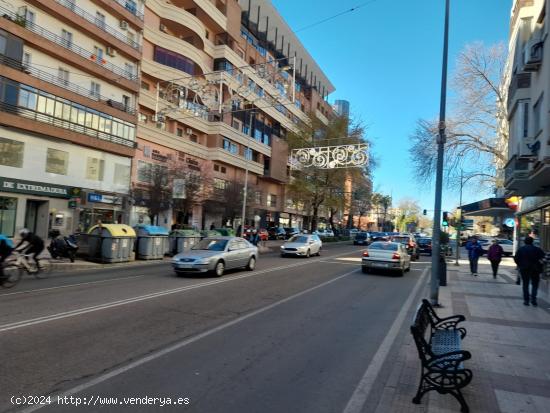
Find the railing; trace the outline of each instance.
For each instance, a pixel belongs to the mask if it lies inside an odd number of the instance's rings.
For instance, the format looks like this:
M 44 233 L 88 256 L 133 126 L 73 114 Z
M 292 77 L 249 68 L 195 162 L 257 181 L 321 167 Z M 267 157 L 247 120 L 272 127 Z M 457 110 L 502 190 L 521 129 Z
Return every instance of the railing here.
M 517 89 L 528 88 L 531 86 L 531 73 L 521 73 L 513 75 L 509 87 L 508 94 L 509 104 L 511 102 Z
M 102 140 L 132 148 L 136 147 L 136 142 L 115 136 L 68 121 L 59 119 L 49 115 L 45 114 L 26 108 L 9 104 L 4 102 L 0 102 L 0 111 L 12 114 L 40 122 L 49 124 L 61 128 L 66 129 Z
M 129 11 L 141 20 L 143 21 L 144 17 L 143 13 L 142 13 L 137 10 L 137 6 L 136 3 L 132 4 L 132 3 L 126 0 L 115 0 L 115 1 L 127 10 Z
M 4 55 L 0 54 L 0 64 L 2 64 L 12 68 L 26 73 L 45 82 L 53 84 L 98 102 L 104 102 L 110 106 L 135 116 L 136 112 L 135 108 L 126 105 L 121 102 L 93 93 L 91 90 L 62 79 L 52 74 L 33 67 L 29 65 L 25 65 L 18 61 L 10 58 Z
M 56 0 L 56 2 L 72 11 L 73 12 L 99 28 L 109 34 L 121 41 L 129 45 L 136 50 L 141 51 L 141 47 L 139 43 L 129 38 L 122 33 L 108 25 L 104 22 L 98 19 L 93 15 L 82 9 L 75 4 L 74 0 Z
M 102 59 L 98 59 L 94 53 L 86 50 L 76 45 L 70 40 L 61 37 L 14 13 L 0 6 L 0 14 L 4 18 L 8 19 L 36 34 L 63 47 L 116 74 L 131 81 L 137 82 L 139 77 L 135 74 L 130 72 Z
M 505 173 L 505 182 L 508 182 L 515 178 L 515 179 L 519 179 L 518 173 L 523 175 L 527 175 L 529 171 L 529 166 L 530 162 L 527 160 L 518 159 L 515 154 L 509 161 L 505 167 L 504 171 Z

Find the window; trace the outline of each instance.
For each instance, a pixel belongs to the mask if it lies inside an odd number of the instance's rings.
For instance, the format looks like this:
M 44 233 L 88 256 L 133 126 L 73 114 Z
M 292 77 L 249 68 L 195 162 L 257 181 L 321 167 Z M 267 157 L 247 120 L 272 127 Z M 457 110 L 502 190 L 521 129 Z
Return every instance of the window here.
M 4 35 L 0 34 L 0 54 L 5 55 L 6 53 L 7 43 L 7 39 Z
M 215 163 L 213 168 L 215 172 L 216 171 L 219 172 L 219 165 L 216 164 Z
M 222 179 L 216 178 L 214 178 L 214 188 L 218 190 L 222 190 L 226 189 L 227 185 L 227 181 Z
M 228 139 L 224 138 L 223 141 L 222 146 L 223 144 L 223 149 L 233 154 L 238 154 L 238 149 L 237 145 Z
M 529 100 L 520 100 L 511 122 L 512 123 L 511 128 L 514 132 L 514 135 L 518 138 L 524 138 L 528 137 L 529 130 L 528 126 L 529 120 L 528 114 L 529 114 Z
M 0 165 L 22 168 L 23 164 L 24 144 L 25 143 L 5 138 L 0 138 Z
M 241 129 L 241 125 L 239 121 L 235 120 L 233 120 L 232 123 L 232 127 L 237 130 L 240 131 Z
M 194 63 L 189 59 L 184 56 L 160 47 L 155 46 L 154 59 L 156 62 L 179 70 L 189 74 L 194 75 L 195 73 L 194 67 Z
M 267 206 L 272 207 L 276 207 L 277 205 L 277 196 L 273 194 L 268 194 L 267 197 Z
M 46 167 L 45 171 L 48 173 L 52 173 L 62 175 L 67 175 L 69 153 L 64 151 L 48 148 L 47 150 Z
M 15 226 L 17 207 L 17 198 L 12 198 L 0 197 L 0 233 L 1 233 L 8 237 L 14 237 Z
M 137 12 L 137 5 L 135 1 L 133 0 L 126 0 L 125 4 L 125 8 L 134 14 L 138 13 Z
M 199 142 L 198 141 L 198 139 L 196 135 L 192 134 L 190 137 L 190 140 L 195 143 Z
M 151 170 L 152 164 L 146 162 L 140 161 L 138 161 L 137 176 L 138 181 L 143 182 L 150 182 L 151 178 Z
M 122 98 L 122 102 L 125 108 L 129 108 L 131 105 L 131 98 L 129 96 L 123 95 Z
M 540 132 L 542 128 L 541 123 L 541 111 L 543 96 L 541 96 L 537 101 L 533 107 L 533 119 L 534 130 L 533 132 L 535 136 Z
M 98 83 L 94 81 L 91 82 L 90 94 L 95 97 L 99 97 L 101 93 L 101 85 Z
M 220 168 L 220 172 L 224 174 L 226 173 L 226 167 L 222 166 Z
M 105 29 L 105 15 L 99 12 L 96 12 L 95 20 L 95 24 L 99 27 L 103 29 Z
M 58 71 L 58 81 L 64 85 L 68 85 L 69 81 L 69 71 L 62 68 L 59 68 Z
M 94 53 L 95 61 L 100 64 L 104 63 L 103 62 L 103 57 L 104 53 L 103 49 L 97 46 L 94 46 Z
M 141 89 L 146 90 L 150 90 L 150 85 L 147 83 L 143 81 L 141 81 Z
M 97 181 L 103 181 L 104 175 L 104 169 L 105 161 L 102 159 L 87 157 L 86 174 L 86 179 Z
M 129 185 L 130 179 L 130 174 L 131 170 L 130 166 L 126 165 L 119 164 L 115 164 L 114 177 L 114 181 L 115 185 L 119 185 L 127 187 Z
M 73 35 L 72 33 L 64 29 L 62 29 L 61 38 L 62 36 L 62 42 L 65 48 L 70 48 L 72 47 Z
M 133 64 L 129 63 L 125 63 L 125 70 L 129 75 L 134 76 L 135 72 L 135 66 Z
M 179 137 L 183 137 L 183 129 L 181 128 L 177 128 L 176 131 L 176 135 Z
M 253 150 L 249 148 L 246 148 L 244 152 L 245 158 L 245 159 L 250 160 L 254 159 L 253 158 Z
M 135 45 L 136 43 L 135 38 L 135 34 L 133 32 L 127 31 L 127 37 L 126 35 L 127 41 L 127 43 L 131 45 Z
M 254 200 L 257 205 L 261 205 L 262 203 L 262 192 L 260 191 L 256 191 L 254 194 Z
M 30 53 L 26 52 L 23 54 L 23 58 L 22 62 L 25 67 L 29 67 L 31 65 L 32 61 L 32 56 Z

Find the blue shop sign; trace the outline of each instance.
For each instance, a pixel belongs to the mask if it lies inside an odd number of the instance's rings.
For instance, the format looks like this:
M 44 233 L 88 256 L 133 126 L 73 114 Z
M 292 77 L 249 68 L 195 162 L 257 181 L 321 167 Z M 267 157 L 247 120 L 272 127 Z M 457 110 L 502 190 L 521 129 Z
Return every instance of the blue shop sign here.
M 93 193 L 88 193 L 88 201 L 91 202 L 102 202 L 103 198 L 101 194 Z

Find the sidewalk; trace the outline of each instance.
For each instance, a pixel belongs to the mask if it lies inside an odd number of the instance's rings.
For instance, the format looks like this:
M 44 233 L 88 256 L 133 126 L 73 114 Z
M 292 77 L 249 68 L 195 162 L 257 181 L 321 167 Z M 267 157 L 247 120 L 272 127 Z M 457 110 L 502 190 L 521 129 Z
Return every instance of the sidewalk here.
M 463 342 L 463 349 L 472 352 L 472 359 L 466 362 L 466 366 L 473 371 L 473 380 L 463 391 L 471 412 L 540 413 L 550 412 L 550 299 L 548 295 L 548 281 L 542 281 L 539 288 L 538 307 L 524 306 L 521 286 L 515 285 L 516 275 L 515 266 L 510 258 L 502 262 L 498 277 L 494 281 L 488 260 L 480 259 L 480 276 L 474 277 L 470 274 L 467 260 L 461 260 L 459 268 L 448 263 L 448 286 L 440 288 L 439 298 L 444 307 L 438 310 L 439 315 L 463 314 L 466 318 L 467 335 Z M 440 413 L 461 411 L 458 402 L 450 395 L 441 395 L 434 391 L 425 395 L 420 406 L 413 404 L 412 399 L 416 392 L 420 375 L 420 361 L 407 322 L 402 328 L 408 330 L 399 336 L 393 346 L 397 353 L 392 360 L 387 361 L 387 380 L 377 401 L 371 400 L 370 408 L 362 411 L 377 412 L 419 412 Z M 429 297 L 429 284 L 421 296 Z

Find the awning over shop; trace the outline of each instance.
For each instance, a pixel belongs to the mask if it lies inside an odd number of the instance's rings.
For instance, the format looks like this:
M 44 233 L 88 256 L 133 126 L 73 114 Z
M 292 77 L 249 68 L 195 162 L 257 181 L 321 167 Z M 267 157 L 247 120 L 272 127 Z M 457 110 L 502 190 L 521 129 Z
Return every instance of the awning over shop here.
M 513 217 L 514 211 L 508 207 L 507 203 L 505 198 L 490 198 L 461 206 L 464 216 L 482 216 L 499 217 L 508 215 Z

